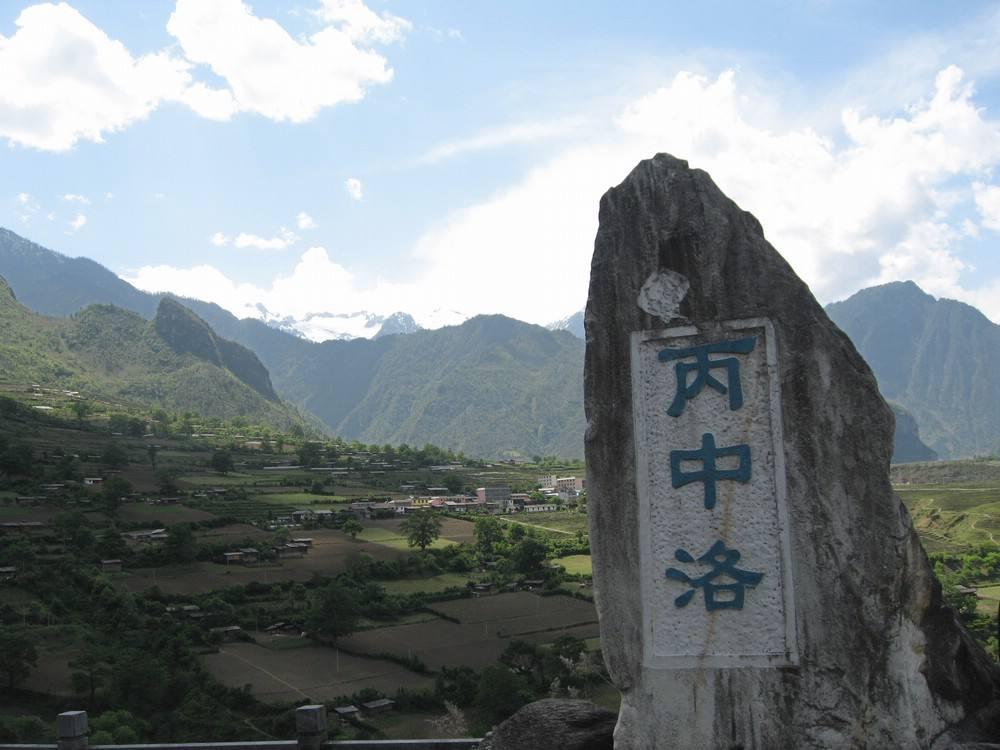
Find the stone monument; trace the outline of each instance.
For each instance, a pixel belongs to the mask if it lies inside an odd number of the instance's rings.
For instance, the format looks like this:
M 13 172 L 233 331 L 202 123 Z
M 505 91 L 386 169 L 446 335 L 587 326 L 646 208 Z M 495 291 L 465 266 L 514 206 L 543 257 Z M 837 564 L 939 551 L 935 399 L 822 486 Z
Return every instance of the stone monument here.
M 606 663 L 624 698 L 614 737 L 617 750 L 675 749 L 762 750 L 824 748 L 949 748 L 963 742 L 1000 741 L 1000 671 L 948 610 L 905 508 L 892 491 L 888 471 L 893 443 L 893 418 L 867 365 L 781 256 L 768 243 L 758 222 L 721 193 L 707 174 L 663 153 L 641 164 L 601 201 L 586 317 L 585 395 L 589 509 L 597 604 Z

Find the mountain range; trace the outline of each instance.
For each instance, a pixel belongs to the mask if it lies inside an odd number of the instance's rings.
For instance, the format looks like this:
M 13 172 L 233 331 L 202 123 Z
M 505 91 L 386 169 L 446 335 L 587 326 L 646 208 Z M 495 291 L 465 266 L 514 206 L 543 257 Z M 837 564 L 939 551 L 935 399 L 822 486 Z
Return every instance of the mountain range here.
M 25 305 L 49 316 L 68 316 L 89 305 L 110 303 L 152 320 L 163 300 L 171 300 L 193 312 L 219 335 L 254 351 L 268 371 L 275 390 L 288 400 L 317 417 L 334 434 L 371 443 L 434 443 L 477 456 L 522 455 L 558 455 L 571 458 L 582 457 L 583 414 L 581 381 L 584 342 L 564 331 L 554 331 L 501 316 L 481 316 L 457 325 L 399 335 L 313 342 L 257 319 L 239 319 L 216 304 L 142 292 L 91 260 L 67 258 L 5 230 L 0 230 L 0 270 Z M 409 323 L 402 315 L 383 320 L 382 327 Z
M 252 350 L 269 373 L 274 392 L 315 416 L 334 434 L 371 443 L 433 443 L 478 456 L 554 454 L 580 458 L 584 425 L 582 410 L 583 311 L 543 328 L 501 316 L 481 316 L 434 330 L 423 330 L 404 312 L 386 318 L 341 316 L 371 322 L 369 336 L 319 342 L 306 339 L 297 326 L 261 310 L 261 319 L 239 319 L 214 303 L 141 292 L 97 263 L 84 258 L 70 259 L 0 228 L 0 269 L 24 305 L 50 316 L 68 316 L 93 303 L 113 304 L 153 320 L 164 299 L 190 311 L 220 337 Z M 897 414 L 896 460 L 925 460 L 1000 452 L 1000 328 L 967 304 L 928 296 L 910 281 L 869 288 L 826 308 L 832 319 L 845 331 L 874 370 L 881 389 Z
M 152 321 L 113 305 L 92 304 L 68 317 L 56 318 L 41 315 L 20 304 L 7 282 L 0 276 L 0 370 L 7 385 L 37 384 L 82 392 L 91 398 L 224 418 L 245 417 L 282 429 L 308 424 L 293 407 L 281 401 L 271 385 L 269 374 L 256 355 L 245 347 L 217 336 L 203 320 L 175 301 L 163 298 Z

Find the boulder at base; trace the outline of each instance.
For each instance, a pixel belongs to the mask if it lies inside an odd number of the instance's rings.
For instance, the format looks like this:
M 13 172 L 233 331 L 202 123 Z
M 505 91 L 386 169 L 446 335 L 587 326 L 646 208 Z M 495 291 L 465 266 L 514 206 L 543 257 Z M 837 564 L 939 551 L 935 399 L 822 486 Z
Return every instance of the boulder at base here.
M 544 699 L 524 706 L 495 729 L 479 746 L 480 750 L 612 750 L 616 713 L 585 700 L 555 699 Z
M 780 255 L 768 244 L 758 221 L 723 195 L 706 173 L 666 154 L 641 163 L 602 199 L 586 315 L 585 405 L 589 508 L 596 594 L 605 660 L 624 698 L 615 733 L 616 749 L 769 750 L 776 748 L 945 748 L 961 743 L 1000 741 L 1000 671 L 949 610 L 909 517 L 888 481 L 894 421 L 868 366 Z

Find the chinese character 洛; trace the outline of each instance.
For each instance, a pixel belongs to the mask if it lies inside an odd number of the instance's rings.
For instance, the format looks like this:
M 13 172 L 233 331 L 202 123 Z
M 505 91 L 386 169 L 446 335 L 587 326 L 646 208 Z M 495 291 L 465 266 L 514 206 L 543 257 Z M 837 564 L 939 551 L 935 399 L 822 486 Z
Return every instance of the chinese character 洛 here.
M 697 396 L 706 385 L 723 394 L 729 393 L 729 410 L 736 410 L 742 407 L 743 403 L 739 360 L 734 357 L 719 359 L 709 359 L 709 354 L 722 353 L 748 353 L 753 350 L 756 340 L 754 336 L 739 339 L 680 349 L 663 349 L 658 354 L 659 361 L 666 362 L 694 357 L 695 361 L 690 363 L 678 361 L 675 366 L 676 380 L 676 394 L 668 411 L 669 416 L 677 417 L 683 412 L 686 402 Z M 727 384 L 723 384 L 710 373 L 714 369 L 726 369 Z M 693 380 L 688 384 L 688 374 L 695 372 Z
M 702 435 L 702 445 L 700 449 L 692 450 L 670 450 L 670 464 L 672 487 L 678 488 L 693 482 L 704 482 L 704 508 L 713 509 L 716 502 L 716 482 L 720 480 L 731 480 L 747 483 L 751 477 L 751 464 L 750 445 L 743 444 L 717 449 L 714 436 L 708 432 Z M 737 469 L 719 469 L 716 464 L 716 458 L 735 456 L 738 460 Z M 684 472 L 680 464 L 685 461 L 699 461 L 703 464 L 700 470 Z
M 703 589 L 706 611 L 713 611 L 723 609 L 743 609 L 746 588 L 756 586 L 762 579 L 764 574 L 741 570 L 735 567 L 741 556 L 740 552 L 734 549 L 727 549 L 722 541 L 718 539 L 705 554 L 695 560 L 690 553 L 683 549 L 676 549 L 675 557 L 679 562 L 690 563 L 698 562 L 711 565 L 712 569 L 702 577 L 692 578 L 682 571 L 675 568 L 668 568 L 665 573 L 667 578 L 689 584 L 692 589 L 677 597 L 674 601 L 676 608 L 685 607 L 691 600 L 699 588 Z M 734 583 L 712 583 L 717 579 L 725 575 Z M 721 593 L 732 598 L 719 598 Z

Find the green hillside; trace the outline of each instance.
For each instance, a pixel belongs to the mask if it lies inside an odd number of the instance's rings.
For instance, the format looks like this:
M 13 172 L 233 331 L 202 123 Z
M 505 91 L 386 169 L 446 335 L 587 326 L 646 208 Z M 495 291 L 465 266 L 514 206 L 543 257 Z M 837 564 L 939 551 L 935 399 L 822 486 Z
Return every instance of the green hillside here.
M 158 408 L 222 418 L 253 417 L 255 421 L 282 428 L 305 423 L 295 410 L 280 401 L 270 386 L 268 374 L 255 355 L 240 345 L 218 338 L 203 321 L 169 300 L 165 300 L 151 323 L 135 313 L 110 305 L 92 305 L 68 318 L 48 318 L 32 312 L 19 303 L 6 281 L 0 280 L 0 371 L 5 385 L 35 384 L 80 392 L 89 398 L 128 402 L 148 408 Z

